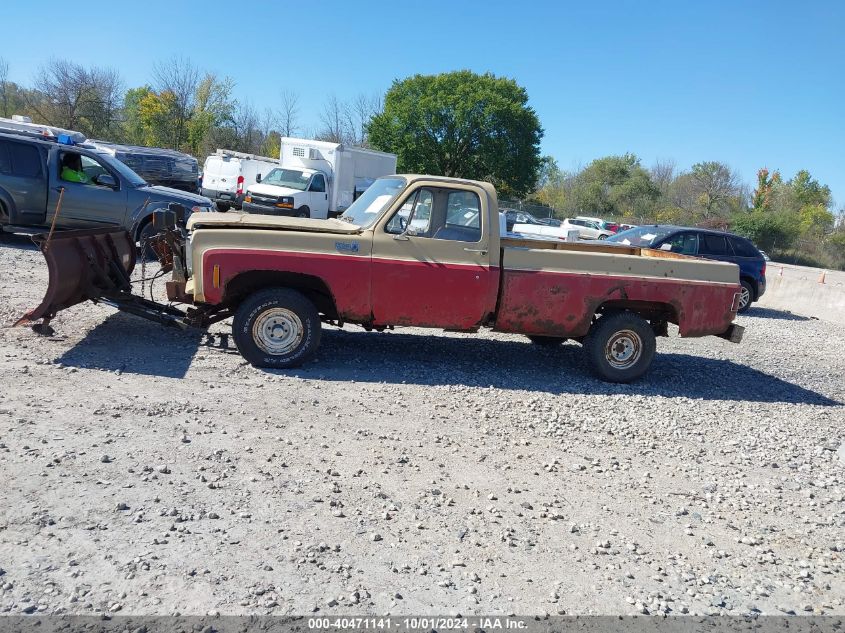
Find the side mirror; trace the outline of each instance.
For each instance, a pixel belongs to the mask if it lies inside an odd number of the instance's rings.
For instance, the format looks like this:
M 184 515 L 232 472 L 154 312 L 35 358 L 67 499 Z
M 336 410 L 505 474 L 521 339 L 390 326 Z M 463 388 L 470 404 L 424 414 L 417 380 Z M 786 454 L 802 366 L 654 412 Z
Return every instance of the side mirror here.
M 260 183 L 262 180 L 262 175 L 260 172 L 256 177 L 256 183 Z
M 112 175 L 107 173 L 103 173 L 96 176 L 94 180 L 95 184 L 101 186 L 113 188 L 117 188 L 117 183 L 115 179 Z

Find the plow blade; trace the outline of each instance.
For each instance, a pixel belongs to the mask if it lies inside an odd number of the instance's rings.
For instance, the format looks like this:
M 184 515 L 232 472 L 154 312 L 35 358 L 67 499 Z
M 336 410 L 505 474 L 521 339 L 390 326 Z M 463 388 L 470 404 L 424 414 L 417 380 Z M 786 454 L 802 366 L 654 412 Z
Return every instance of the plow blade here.
M 42 319 L 45 327 L 59 311 L 88 300 L 112 302 L 131 293 L 130 277 L 136 262 L 136 247 L 128 232 L 121 228 L 107 229 L 73 230 L 54 233 L 50 239 L 44 234 L 34 236 L 33 240 L 40 248 L 47 262 L 49 277 L 48 287 L 43 300 L 39 306 L 24 315 L 15 325 L 19 325 Z

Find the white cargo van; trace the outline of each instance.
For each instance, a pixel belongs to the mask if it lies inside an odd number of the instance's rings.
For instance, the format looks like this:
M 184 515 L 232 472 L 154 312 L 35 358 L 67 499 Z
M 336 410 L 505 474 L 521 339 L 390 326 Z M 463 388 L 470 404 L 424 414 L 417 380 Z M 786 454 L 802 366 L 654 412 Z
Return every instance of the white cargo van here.
M 323 219 L 339 215 L 377 178 L 396 173 L 396 155 L 365 149 L 349 147 L 336 143 L 285 137 L 281 139 L 280 165 L 264 175 L 260 183 L 248 186 L 242 210 L 248 213 L 297 216 Z
M 280 161 L 276 159 L 222 149 L 218 150 L 206 159 L 203 169 L 202 186 L 202 194 L 216 202 L 219 211 L 227 211 L 231 206 L 240 210 L 246 190 L 249 186 L 258 182 L 273 169 L 279 166 Z

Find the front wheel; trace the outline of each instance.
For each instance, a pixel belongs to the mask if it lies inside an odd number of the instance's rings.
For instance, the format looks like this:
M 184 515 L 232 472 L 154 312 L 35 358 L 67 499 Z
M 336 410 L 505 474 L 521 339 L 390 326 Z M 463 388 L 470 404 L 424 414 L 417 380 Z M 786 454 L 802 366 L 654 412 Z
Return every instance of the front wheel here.
M 242 356 L 254 366 L 268 368 L 289 368 L 298 367 L 315 355 L 320 343 L 321 326 L 317 309 L 309 299 L 297 291 L 283 288 L 272 288 L 255 293 L 242 302 L 235 314 L 232 327 L 234 340 Z
M 295 216 L 299 218 L 310 218 L 310 210 L 308 206 L 303 206 L 296 210 Z
M 648 322 L 641 317 L 631 312 L 622 312 L 603 316 L 593 324 L 583 344 L 592 370 L 602 379 L 610 382 L 627 383 L 640 377 L 647 372 L 651 365 L 656 351 L 656 341 L 653 329 Z
M 604 234 L 600 234 L 598 237 L 599 240 L 606 240 L 608 236 Z

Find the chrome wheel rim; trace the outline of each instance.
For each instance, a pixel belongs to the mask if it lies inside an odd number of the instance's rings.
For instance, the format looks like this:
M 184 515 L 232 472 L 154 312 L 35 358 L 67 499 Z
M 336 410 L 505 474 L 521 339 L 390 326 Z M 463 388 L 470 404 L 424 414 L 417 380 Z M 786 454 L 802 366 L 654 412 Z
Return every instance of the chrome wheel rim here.
M 635 365 L 642 355 L 642 349 L 643 347 L 641 338 L 636 332 L 629 330 L 620 330 L 610 337 L 606 345 L 605 350 L 606 359 L 611 366 L 618 369 L 626 369 Z
M 750 300 L 750 294 L 749 289 L 743 286 L 741 290 L 740 296 L 740 300 L 739 309 L 744 309 L 748 304 Z
M 295 312 L 285 308 L 272 308 L 261 313 L 255 321 L 252 328 L 253 339 L 258 347 L 266 353 L 273 355 L 282 355 L 294 349 L 301 343 L 304 333 L 302 322 Z

